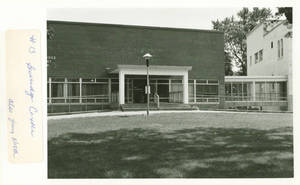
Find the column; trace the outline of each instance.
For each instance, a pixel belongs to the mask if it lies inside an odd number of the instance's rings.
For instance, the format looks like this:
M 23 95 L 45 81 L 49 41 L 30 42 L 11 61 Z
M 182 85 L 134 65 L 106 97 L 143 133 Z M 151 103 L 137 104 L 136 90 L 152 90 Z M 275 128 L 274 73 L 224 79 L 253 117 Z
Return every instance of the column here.
M 171 95 L 171 89 L 172 91 L 171 86 L 171 80 L 170 78 L 168 83 L 169 89 L 169 102 L 173 102 L 173 98 L 174 100 L 173 95 L 172 93 Z
M 111 97 L 111 78 L 109 78 L 108 81 L 108 95 L 109 103 L 111 103 L 112 102 Z
M 67 78 L 65 78 L 64 83 L 64 102 L 67 103 L 68 93 L 68 89 Z
M 50 76 L 49 81 L 49 93 L 48 91 L 49 95 L 49 102 L 51 105 L 52 101 L 52 96 L 51 92 L 52 92 L 51 86 L 52 80 Z
M 79 91 L 79 103 L 82 103 L 82 78 L 80 78 L 79 81 L 80 88 Z
M 121 105 L 125 103 L 125 99 L 124 101 L 125 97 L 125 75 L 123 71 L 119 71 L 119 104 Z
M 159 94 L 158 93 L 158 84 L 156 79 L 155 81 L 155 93 Z M 169 88 L 169 93 L 170 91 L 170 86 Z
M 242 101 L 244 101 L 244 88 L 243 90 L 244 87 L 243 86 L 244 84 L 242 80 Z
M 193 91 L 194 99 L 194 103 L 198 102 L 197 101 L 196 96 L 196 81 L 194 78 L 193 83 L 193 87 L 194 93 Z
M 230 92 L 230 99 L 232 102 L 233 97 L 232 99 L 233 86 L 233 83 L 231 81 L 230 85 L 230 89 L 231 87 Z
M 255 82 L 254 80 L 252 83 L 252 94 L 253 100 L 251 101 L 256 101 L 256 92 L 255 87 L 256 89 L 255 85 L 256 87 Z
M 268 100 L 267 91 L 267 84 L 265 80 L 264 85 L 264 96 L 262 97 L 264 97 L 263 101 L 267 101 Z
M 274 89 L 275 93 L 275 97 L 274 101 L 275 101 L 279 100 L 277 99 L 278 95 L 278 90 L 277 92 L 278 86 L 276 80 L 274 83 L 274 87 L 275 91 Z
M 188 73 L 186 72 L 183 76 L 183 102 L 184 104 L 188 104 L 189 100 L 188 102 L 189 97 L 188 88 Z

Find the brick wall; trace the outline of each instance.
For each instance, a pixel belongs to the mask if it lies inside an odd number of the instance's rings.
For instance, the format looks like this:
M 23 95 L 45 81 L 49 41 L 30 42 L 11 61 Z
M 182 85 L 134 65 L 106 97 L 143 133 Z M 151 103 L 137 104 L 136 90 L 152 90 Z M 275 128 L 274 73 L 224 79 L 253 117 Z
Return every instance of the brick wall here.
M 48 77 L 87 78 L 94 78 L 107 77 L 106 68 L 115 69 L 118 64 L 145 64 L 142 57 L 146 52 L 150 52 L 154 56 L 150 64 L 157 65 L 165 65 L 192 66 L 193 68 L 189 73 L 189 78 L 217 79 L 224 82 L 224 50 L 223 33 L 214 31 L 185 29 L 163 28 L 132 26 L 111 25 L 103 24 L 79 23 L 70 22 L 48 21 L 48 28 L 53 34 L 53 39 L 48 39 L 48 57 L 56 56 L 48 66 Z

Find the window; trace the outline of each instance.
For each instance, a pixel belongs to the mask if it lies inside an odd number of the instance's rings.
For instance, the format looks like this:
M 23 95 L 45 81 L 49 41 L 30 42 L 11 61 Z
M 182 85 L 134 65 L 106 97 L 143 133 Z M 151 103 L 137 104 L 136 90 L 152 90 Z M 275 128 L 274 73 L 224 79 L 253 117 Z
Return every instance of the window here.
M 255 64 L 258 63 L 258 53 L 255 53 Z
M 232 90 L 231 85 L 230 83 L 226 83 L 225 86 L 225 95 L 227 96 L 231 96 L 231 88 Z
M 250 67 L 252 64 L 252 57 L 251 55 L 249 61 L 250 59 Z
M 210 84 L 218 84 L 220 82 L 217 80 L 208 80 L 207 83 Z
M 280 82 L 278 83 L 279 87 L 279 96 L 280 100 L 286 100 L 287 98 L 287 83 L 285 82 Z
M 196 80 L 195 89 L 193 87 L 193 94 L 190 95 L 190 100 L 193 101 L 197 103 L 208 103 L 212 102 L 216 103 L 219 102 L 219 94 L 218 90 L 219 86 L 218 87 L 219 81 L 217 80 Z M 193 85 L 195 84 L 190 84 Z
M 259 53 L 259 61 L 262 61 L 263 59 L 263 50 L 260 50 Z
M 277 52 L 278 60 L 280 57 L 280 41 L 278 39 L 277 44 L 277 50 L 278 48 Z
M 64 95 L 64 84 L 62 83 L 52 83 L 51 86 L 51 97 L 63 97 Z
M 271 43 L 271 48 L 273 48 L 273 40 Z
M 77 102 L 78 104 L 79 100 L 80 92 L 80 87 L 79 83 L 69 83 L 67 84 L 68 88 L 67 92 L 68 94 L 68 101 L 71 102 Z M 68 80 L 69 82 L 69 79 Z
M 278 51 L 277 50 L 278 55 L 277 53 L 278 59 L 279 59 L 283 57 L 283 39 L 281 39 L 277 41 Z
M 65 94 L 64 83 L 59 83 L 53 82 L 55 83 L 51 83 L 51 91 L 52 103 L 65 103 L 64 94 Z
M 252 82 L 226 82 L 225 85 L 225 93 L 226 95 L 225 100 L 228 101 L 250 101 L 252 97 Z
M 82 84 L 82 95 L 85 96 L 91 96 L 104 95 L 108 94 L 108 86 L 105 84 Z
M 197 85 L 196 88 L 197 92 L 197 96 L 209 97 L 213 96 L 217 96 L 218 94 L 218 86 L 216 85 Z
M 82 79 L 82 85 L 80 85 L 80 78 L 73 79 L 69 78 L 51 78 L 51 84 L 49 78 L 48 89 L 49 93 L 48 94 L 48 103 L 106 103 L 109 101 L 108 94 L 108 79 L 103 80 L 97 79 L 100 82 L 96 82 L 95 79 Z
M 207 80 L 196 80 L 196 83 L 206 84 L 207 82 Z
M 108 101 L 107 97 L 108 93 L 108 86 L 107 84 L 99 83 L 83 83 L 82 86 L 82 102 L 85 103 L 104 103 Z
M 281 39 L 281 45 L 280 43 L 281 47 L 281 57 L 283 57 L 283 39 Z

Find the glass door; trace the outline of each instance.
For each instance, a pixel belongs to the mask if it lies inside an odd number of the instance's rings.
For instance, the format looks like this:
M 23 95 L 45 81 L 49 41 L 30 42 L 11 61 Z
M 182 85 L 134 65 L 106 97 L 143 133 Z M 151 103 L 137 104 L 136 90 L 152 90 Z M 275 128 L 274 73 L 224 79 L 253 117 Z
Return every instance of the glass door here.
M 145 93 L 146 79 L 133 79 L 133 91 L 132 89 L 133 93 L 132 93 L 133 95 L 133 103 L 146 103 L 147 101 Z
M 133 79 L 126 79 L 125 82 L 125 103 L 133 103 Z

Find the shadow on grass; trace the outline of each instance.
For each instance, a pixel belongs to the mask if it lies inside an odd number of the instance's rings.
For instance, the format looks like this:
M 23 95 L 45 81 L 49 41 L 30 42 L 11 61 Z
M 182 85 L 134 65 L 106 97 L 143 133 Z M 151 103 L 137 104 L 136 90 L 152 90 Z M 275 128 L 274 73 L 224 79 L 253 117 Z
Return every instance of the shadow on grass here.
M 174 178 L 219 178 L 223 177 L 230 178 L 273 177 L 293 177 L 293 151 L 292 128 L 287 127 L 278 129 L 268 130 L 242 129 L 210 128 L 200 128 L 180 130 L 172 132 L 159 132 L 158 130 L 140 129 L 134 129 L 130 130 L 124 129 L 91 134 L 71 133 L 59 136 L 48 141 L 48 178 L 168 178 L 166 177 Z

